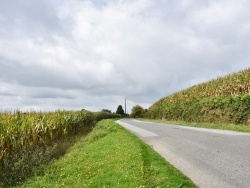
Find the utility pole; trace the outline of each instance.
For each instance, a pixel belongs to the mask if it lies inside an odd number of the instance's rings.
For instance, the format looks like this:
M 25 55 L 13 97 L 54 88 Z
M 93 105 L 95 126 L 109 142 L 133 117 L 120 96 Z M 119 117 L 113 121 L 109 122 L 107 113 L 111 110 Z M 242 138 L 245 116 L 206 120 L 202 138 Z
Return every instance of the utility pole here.
M 126 116 L 126 97 L 125 99 L 125 118 Z

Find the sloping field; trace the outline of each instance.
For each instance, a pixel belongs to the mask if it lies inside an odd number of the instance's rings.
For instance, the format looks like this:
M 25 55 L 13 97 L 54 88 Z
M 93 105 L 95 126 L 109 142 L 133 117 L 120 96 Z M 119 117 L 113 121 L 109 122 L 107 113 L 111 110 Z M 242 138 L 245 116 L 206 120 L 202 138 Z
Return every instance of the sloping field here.
M 146 115 L 147 118 L 156 119 L 162 119 L 178 121 L 200 122 L 217 123 L 230 123 L 250 125 L 250 68 L 248 68 L 239 72 L 215 79 L 208 82 L 197 85 L 191 87 L 161 99 L 152 105 L 149 109 Z

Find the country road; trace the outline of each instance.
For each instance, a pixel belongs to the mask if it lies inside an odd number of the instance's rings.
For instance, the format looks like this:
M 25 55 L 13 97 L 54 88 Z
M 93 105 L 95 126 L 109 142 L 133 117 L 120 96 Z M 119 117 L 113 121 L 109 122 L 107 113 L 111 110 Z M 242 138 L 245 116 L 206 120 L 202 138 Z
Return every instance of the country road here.
M 244 133 L 240 133 L 231 131 L 215 130 L 200 128 L 196 128 L 167 124 L 138 121 L 134 119 L 122 119 L 116 122 L 132 132 L 148 144 L 168 161 L 190 178 L 198 187 L 205 188 L 250 188 L 250 134 Z

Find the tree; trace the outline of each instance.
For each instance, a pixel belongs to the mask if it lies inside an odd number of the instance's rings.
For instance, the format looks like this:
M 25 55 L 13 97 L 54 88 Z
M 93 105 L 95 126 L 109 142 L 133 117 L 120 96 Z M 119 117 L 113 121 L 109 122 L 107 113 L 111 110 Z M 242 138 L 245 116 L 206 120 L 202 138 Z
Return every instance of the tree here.
M 102 109 L 101 112 L 110 113 L 112 113 L 112 111 L 107 109 Z
M 119 105 L 117 109 L 116 114 L 124 115 L 125 114 L 123 109 L 121 105 Z
M 145 111 L 141 106 L 137 105 L 133 107 L 131 112 L 130 116 L 134 118 L 142 118 L 144 115 Z

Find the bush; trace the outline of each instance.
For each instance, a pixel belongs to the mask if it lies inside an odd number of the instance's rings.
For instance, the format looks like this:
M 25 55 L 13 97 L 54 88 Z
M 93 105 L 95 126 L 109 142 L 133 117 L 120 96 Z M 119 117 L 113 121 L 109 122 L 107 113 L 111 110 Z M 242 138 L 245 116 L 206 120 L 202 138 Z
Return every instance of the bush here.
M 144 114 L 146 110 L 144 110 L 141 106 L 137 105 L 133 107 L 132 110 L 131 114 L 129 115 L 133 118 L 143 118 L 144 116 Z

